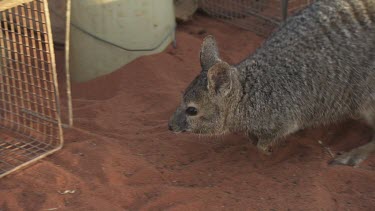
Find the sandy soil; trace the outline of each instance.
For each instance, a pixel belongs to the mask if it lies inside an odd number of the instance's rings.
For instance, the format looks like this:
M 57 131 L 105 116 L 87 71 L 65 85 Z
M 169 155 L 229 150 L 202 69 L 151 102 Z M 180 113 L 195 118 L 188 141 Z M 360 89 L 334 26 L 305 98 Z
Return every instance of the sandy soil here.
M 231 63 L 238 62 L 259 46 L 263 39 L 249 32 L 197 15 L 193 22 L 179 26 L 177 35 L 178 49 L 169 48 L 164 52 L 156 55 L 140 58 L 111 74 L 86 83 L 73 85 L 76 130 L 65 130 L 65 147 L 61 151 L 26 169 L 0 180 L 0 210 L 195 210 L 370 210 L 375 208 L 375 160 L 374 156 L 357 168 L 326 165 L 331 157 L 317 141 L 322 141 L 336 153 L 364 143 L 370 138 L 371 132 L 363 123 L 351 121 L 328 127 L 305 130 L 287 138 L 286 143 L 270 157 L 261 156 L 245 137 L 234 135 L 218 138 L 205 138 L 192 135 L 173 135 L 167 129 L 167 121 L 180 100 L 181 92 L 199 71 L 199 49 L 203 37 L 208 33 L 216 36 L 224 59 Z M 57 51 L 59 65 L 62 61 L 63 52 Z M 70 189 L 71 193 L 61 194 Z

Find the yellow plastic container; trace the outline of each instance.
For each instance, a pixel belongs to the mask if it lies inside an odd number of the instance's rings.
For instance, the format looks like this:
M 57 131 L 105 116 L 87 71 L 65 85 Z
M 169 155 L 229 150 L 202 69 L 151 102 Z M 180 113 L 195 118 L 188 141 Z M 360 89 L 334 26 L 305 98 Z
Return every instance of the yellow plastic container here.
M 71 1 L 71 16 L 69 54 L 69 66 L 72 80 L 78 82 L 86 81 L 112 72 L 140 56 L 158 53 L 164 50 L 175 38 L 175 20 L 173 0 L 84 0 L 74 1 Z

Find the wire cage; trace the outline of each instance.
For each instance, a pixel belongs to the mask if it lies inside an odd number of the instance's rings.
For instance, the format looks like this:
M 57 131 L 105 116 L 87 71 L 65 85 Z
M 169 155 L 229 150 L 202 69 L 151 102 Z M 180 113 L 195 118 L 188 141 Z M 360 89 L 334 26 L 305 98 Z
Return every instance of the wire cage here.
M 292 15 L 296 12 L 302 9 L 313 2 L 315 0 L 199 0 L 199 8 L 211 16 L 240 27 L 254 32 L 262 36 L 267 36 L 290 15 Z
M 59 108 L 59 97 L 53 45 L 47 0 L 0 0 L 0 18 L 1 22 L 0 29 L 0 178 L 10 173 L 42 158 L 60 149 L 63 143 L 63 139 Z

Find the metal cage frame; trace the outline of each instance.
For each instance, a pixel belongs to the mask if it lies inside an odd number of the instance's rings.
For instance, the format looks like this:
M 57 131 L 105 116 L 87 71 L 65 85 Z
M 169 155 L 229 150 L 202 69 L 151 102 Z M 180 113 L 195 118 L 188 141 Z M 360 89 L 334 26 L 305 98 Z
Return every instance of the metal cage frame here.
M 48 4 L 47 0 L 0 0 L 0 126 L 0 178 L 41 159 L 61 149 L 63 145 L 63 134 L 60 116 L 60 103 L 53 42 Z
M 314 1 L 315 0 L 199 0 L 199 8 L 209 15 L 223 21 L 254 32 L 261 36 L 266 37 L 272 33 L 274 29 L 280 25 L 287 17 L 297 12 Z

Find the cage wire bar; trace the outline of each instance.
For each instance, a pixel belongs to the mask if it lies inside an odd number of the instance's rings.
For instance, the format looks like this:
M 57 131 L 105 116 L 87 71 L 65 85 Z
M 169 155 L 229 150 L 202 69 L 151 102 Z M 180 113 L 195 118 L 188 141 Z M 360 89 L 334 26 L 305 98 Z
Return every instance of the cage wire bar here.
M 1 22 L 0 29 L 0 178 L 25 166 L 59 150 L 63 144 L 63 137 L 60 117 L 59 98 L 55 60 L 47 0 L 0 0 L 0 18 Z
M 261 36 L 267 36 L 289 16 L 297 12 L 312 3 L 315 0 L 199 0 L 199 8 L 211 16 L 218 19 L 237 26 L 254 32 Z

